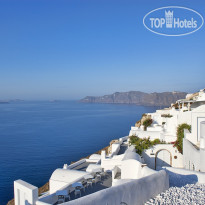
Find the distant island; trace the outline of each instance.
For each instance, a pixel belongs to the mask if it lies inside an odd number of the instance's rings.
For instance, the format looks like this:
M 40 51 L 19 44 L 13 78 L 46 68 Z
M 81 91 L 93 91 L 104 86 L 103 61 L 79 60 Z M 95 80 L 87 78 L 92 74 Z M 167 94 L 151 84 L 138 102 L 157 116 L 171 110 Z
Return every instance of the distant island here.
M 23 102 L 25 100 L 16 99 L 13 99 L 9 100 L 0 100 L 0 104 L 7 104 L 13 102 Z
M 100 96 L 94 97 L 96 96 L 88 96 L 80 100 L 80 102 L 85 103 L 104 103 L 123 104 L 132 104 L 146 106 L 167 106 L 175 102 L 180 99 L 184 99 L 187 94 L 186 92 L 166 92 L 158 93 L 156 92 L 152 93 L 148 93 L 137 91 L 131 91 L 129 92 L 116 92 L 112 94 L 108 95 Z
M 10 102 L 8 101 L 0 100 L 0 104 L 8 104 Z

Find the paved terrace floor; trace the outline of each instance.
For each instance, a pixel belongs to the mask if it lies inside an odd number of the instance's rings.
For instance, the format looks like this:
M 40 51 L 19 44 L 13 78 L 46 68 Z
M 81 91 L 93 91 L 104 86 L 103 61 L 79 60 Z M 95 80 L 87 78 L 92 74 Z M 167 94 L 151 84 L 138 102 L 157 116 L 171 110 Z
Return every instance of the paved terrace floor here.
M 128 147 L 128 144 L 122 143 L 120 147 L 120 149 L 117 155 L 119 155 L 124 154 Z
M 81 197 L 91 194 L 104 189 L 108 188 L 112 186 L 112 177 L 111 173 L 106 173 L 106 174 L 102 179 L 97 182 L 96 181 L 96 185 L 94 182 L 92 186 L 89 186 L 85 188 L 85 193 L 82 189 L 81 192 Z M 75 197 L 74 192 L 71 192 L 70 197 L 71 195 L 71 201 L 76 199 L 80 197 L 79 195 Z M 57 205 L 58 204 L 57 202 L 53 205 Z M 69 201 L 67 198 L 66 202 Z
M 81 197 L 91 194 L 104 189 L 108 188 L 112 186 L 112 177 L 111 173 L 106 173 L 106 175 L 100 180 L 95 184 L 94 182 L 91 188 L 91 186 L 85 188 L 85 193 L 82 189 L 81 193 Z M 74 195 L 74 192 L 72 192 L 71 195 L 71 200 L 75 200 L 76 199 Z M 79 196 L 76 197 L 79 198 Z

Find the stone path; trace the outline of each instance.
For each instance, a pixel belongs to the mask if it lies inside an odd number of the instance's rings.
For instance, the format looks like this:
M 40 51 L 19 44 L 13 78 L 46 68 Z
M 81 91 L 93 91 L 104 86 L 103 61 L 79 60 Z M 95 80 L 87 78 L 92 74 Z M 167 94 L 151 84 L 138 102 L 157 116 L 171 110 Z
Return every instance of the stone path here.
M 145 205 L 188 205 L 204 205 L 205 203 L 205 184 L 187 184 L 187 185 L 180 187 L 170 187 L 167 191 L 162 193 L 158 195 L 153 199 L 150 199 L 147 203 L 146 201 Z

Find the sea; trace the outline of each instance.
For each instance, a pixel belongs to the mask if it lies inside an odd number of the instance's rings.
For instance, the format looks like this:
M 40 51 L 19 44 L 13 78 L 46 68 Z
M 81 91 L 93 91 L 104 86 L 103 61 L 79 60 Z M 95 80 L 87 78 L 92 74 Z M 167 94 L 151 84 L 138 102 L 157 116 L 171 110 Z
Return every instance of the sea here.
M 153 112 L 160 107 L 151 107 L 121 104 L 93 104 L 81 103 L 77 101 L 16 101 L 6 104 L 0 104 L 0 204 L 5 205 L 14 196 L 13 192 L 13 181 L 21 179 L 38 187 L 44 185 L 49 179 L 53 171 L 58 168 L 62 168 L 64 164 L 69 164 L 73 161 L 76 161 L 93 153 L 107 146 L 111 140 L 119 138 L 128 135 L 130 129 L 141 117 L 142 113 Z

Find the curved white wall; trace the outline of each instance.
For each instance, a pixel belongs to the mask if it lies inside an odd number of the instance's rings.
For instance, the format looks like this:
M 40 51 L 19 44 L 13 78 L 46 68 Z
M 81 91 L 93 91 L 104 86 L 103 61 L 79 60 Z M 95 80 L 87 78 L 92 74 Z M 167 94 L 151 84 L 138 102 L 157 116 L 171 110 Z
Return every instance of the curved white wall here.
M 177 174 L 184 175 L 195 175 L 197 177 L 198 181 L 198 183 L 205 183 L 205 173 L 195 171 L 183 169 L 170 167 L 162 167 L 166 170 L 167 168 L 167 170 Z
M 184 137 L 183 142 L 183 157 L 184 161 L 183 159 L 184 166 L 186 169 L 191 170 L 195 169 L 197 171 L 201 170 L 200 169 L 200 150 L 197 150 L 193 145 L 193 144 L 186 139 Z
M 163 170 L 156 173 L 146 177 L 139 179 L 119 185 L 109 188 L 103 190 L 69 202 L 63 204 L 68 205 L 105 205 L 107 204 L 112 205 L 118 205 L 125 201 L 126 204 L 133 205 L 141 205 L 143 204 L 151 198 L 155 197 L 155 196 L 169 188 L 169 181 L 168 174 Z
M 141 177 L 141 163 L 139 161 L 131 159 L 123 161 L 122 160 L 121 171 L 121 179 L 137 179 Z

